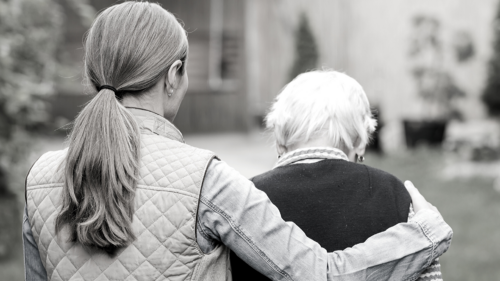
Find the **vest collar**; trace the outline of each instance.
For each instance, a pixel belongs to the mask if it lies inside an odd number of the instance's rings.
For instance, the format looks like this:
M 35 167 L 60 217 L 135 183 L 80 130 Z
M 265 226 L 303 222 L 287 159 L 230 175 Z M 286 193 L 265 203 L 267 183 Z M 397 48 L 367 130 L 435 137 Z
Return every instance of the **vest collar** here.
M 158 114 L 148 110 L 139 108 L 131 107 L 126 107 L 134 116 L 138 123 L 141 130 L 146 130 L 154 134 L 166 137 L 170 139 L 185 143 L 182 133 L 170 122 L 162 116 Z
M 309 160 L 316 159 L 314 160 L 335 159 L 339 159 L 349 161 L 347 155 L 341 150 L 336 148 L 324 147 L 313 147 L 307 148 L 299 149 L 289 152 L 281 156 L 276 164 L 274 168 L 296 163 L 300 161 Z

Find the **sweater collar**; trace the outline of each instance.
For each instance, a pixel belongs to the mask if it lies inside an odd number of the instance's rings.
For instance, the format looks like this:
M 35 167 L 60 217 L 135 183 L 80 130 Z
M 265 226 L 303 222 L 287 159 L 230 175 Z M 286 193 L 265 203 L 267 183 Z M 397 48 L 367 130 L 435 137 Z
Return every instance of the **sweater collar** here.
M 289 152 L 281 156 L 278 160 L 274 168 L 280 167 L 292 164 L 306 160 L 317 160 L 334 159 L 338 159 L 342 160 L 349 161 L 347 155 L 341 150 L 336 148 L 326 147 L 313 147 L 307 148 L 299 149 Z
M 134 116 L 138 123 L 141 130 L 146 130 L 158 135 L 166 137 L 170 139 L 185 143 L 182 133 L 170 122 L 162 116 L 158 114 L 148 110 L 139 108 L 131 107 L 126 107 Z

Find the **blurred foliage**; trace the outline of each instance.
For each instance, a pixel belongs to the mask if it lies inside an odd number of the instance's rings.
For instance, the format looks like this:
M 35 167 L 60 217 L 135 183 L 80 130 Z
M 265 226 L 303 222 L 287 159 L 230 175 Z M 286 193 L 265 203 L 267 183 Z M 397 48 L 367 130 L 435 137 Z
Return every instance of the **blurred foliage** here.
M 476 52 L 473 42 L 471 34 L 466 31 L 462 30 L 456 32 L 454 38 L 454 45 L 455 55 L 458 62 L 461 63 L 465 62 L 473 58 Z
M 58 0 L 60 1 L 64 1 L 68 3 L 69 5 L 79 16 L 82 24 L 87 27 L 90 27 L 95 18 L 96 14 L 96 12 L 92 5 L 90 4 L 89 0 Z
M 49 121 L 45 103 L 43 98 L 53 94 L 55 90 L 56 72 L 59 65 L 57 57 L 64 29 L 64 10 L 60 2 L 53 0 L 0 0 L 0 144 L 0 196 L 9 194 L 8 181 L 9 170 L 16 164 L 23 160 L 29 150 L 32 132 Z M 86 0 L 59 0 L 68 2 L 69 6 L 75 10 L 85 24 L 89 24 L 96 13 Z
M 293 79 L 298 75 L 306 71 L 311 70 L 317 67 L 318 60 L 319 56 L 317 44 L 314 37 L 307 18 L 305 14 L 302 14 L 300 19 L 299 26 L 295 34 L 296 38 L 295 47 L 295 60 L 290 73 L 290 78 Z
M 493 56 L 490 60 L 489 64 L 488 73 L 487 84 L 483 93 L 482 99 L 488 109 L 490 114 L 496 116 L 500 116 L 500 4 L 497 9 L 497 12 L 495 20 L 494 29 Z

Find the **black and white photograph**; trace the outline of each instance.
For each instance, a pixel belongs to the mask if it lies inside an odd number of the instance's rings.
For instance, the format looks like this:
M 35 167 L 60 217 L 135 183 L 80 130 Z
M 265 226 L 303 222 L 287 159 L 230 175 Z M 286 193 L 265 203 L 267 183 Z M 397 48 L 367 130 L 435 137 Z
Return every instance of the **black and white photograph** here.
M 444 281 L 500 281 L 500 0 L 4 0 L 0 0 L 0 281 L 132 280 L 255 281 L 266 280 L 309 281 Z

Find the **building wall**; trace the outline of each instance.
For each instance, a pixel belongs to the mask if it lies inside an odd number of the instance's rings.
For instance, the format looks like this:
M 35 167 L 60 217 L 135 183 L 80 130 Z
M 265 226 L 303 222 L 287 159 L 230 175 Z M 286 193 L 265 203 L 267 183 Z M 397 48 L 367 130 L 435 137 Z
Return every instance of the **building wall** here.
M 161 4 L 181 19 L 189 33 L 190 49 L 188 68 L 190 86 L 175 123 L 185 132 L 193 132 L 247 130 L 252 122 L 252 116 L 263 116 L 280 90 L 290 79 L 289 75 L 294 59 L 295 32 L 301 13 L 306 13 L 319 49 L 319 67 L 333 68 L 350 74 L 363 85 L 371 103 L 381 109 L 382 117 L 386 122 L 398 122 L 406 118 L 421 118 L 425 111 L 416 90 L 416 86 L 411 74 L 412 62 L 408 55 L 413 31 L 412 21 L 416 15 L 426 15 L 436 17 L 441 25 L 440 35 L 443 41 L 446 67 L 467 95 L 457 104 L 467 119 L 483 119 L 486 113 L 479 98 L 486 78 L 487 62 L 491 54 L 491 44 L 493 29 L 492 21 L 499 0 L 430 0 L 412 1 L 390 0 L 161 0 Z M 68 21 L 63 59 L 78 67 L 69 67 L 65 73 L 69 78 L 60 83 L 60 93 L 82 93 L 81 80 L 81 61 L 83 54 L 81 44 L 85 28 L 74 19 L 76 15 L 68 9 Z M 454 35 L 460 31 L 464 31 L 471 35 L 476 54 L 465 63 L 457 63 L 453 56 Z M 222 24 L 222 57 L 213 56 L 210 38 L 215 35 L 211 30 L 212 16 Z M 224 83 L 216 87 L 212 84 L 214 61 L 218 61 L 226 67 Z M 90 0 L 97 11 L 114 4 L 114 0 Z M 211 8 L 215 2 L 223 7 L 215 12 Z
M 188 91 L 174 122 L 183 133 L 200 132 L 243 131 L 248 129 L 249 119 L 247 107 L 244 31 L 245 25 L 244 17 L 245 0 L 157 0 L 163 7 L 173 13 L 183 23 L 188 35 L 190 48 L 187 65 L 187 71 L 190 84 Z M 64 95 L 64 99 L 70 101 L 72 105 L 70 110 L 63 109 L 57 99 L 53 103 L 53 114 L 72 120 L 81 108 L 80 102 L 89 100 L 92 96 L 82 97 L 86 90 L 81 84 L 82 60 L 83 56 L 82 39 L 87 28 L 81 24 L 75 12 L 67 6 L 67 11 L 64 53 L 60 56 L 67 68 L 63 71 L 65 77 L 59 82 L 58 89 L 60 95 Z M 89 0 L 96 10 L 100 11 L 116 3 L 116 0 Z M 212 19 L 216 19 L 219 26 L 218 33 L 213 33 Z M 215 78 L 219 78 L 219 83 L 209 83 Z M 218 5 L 217 9 L 212 10 L 214 3 Z M 222 74 L 213 76 L 219 69 Z M 213 41 L 214 36 L 218 36 L 219 40 Z M 214 53 L 214 49 L 220 50 Z M 71 99 L 72 94 L 75 98 Z
M 444 57 L 444 66 L 456 81 L 457 86 L 464 90 L 467 96 L 459 101 L 458 106 L 466 119 L 484 119 L 485 111 L 480 98 L 487 74 L 487 63 L 491 55 L 491 43 L 493 31 L 493 18 L 498 4 L 497 0 L 476 1 L 472 0 L 410 1 L 386 0 L 355 0 L 349 2 L 349 13 L 351 17 L 349 24 L 349 34 L 347 50 L 348 65 L 345 69 L 363 85 L 373 104 L 379 104 L 386 119 L 421 118 L 424 110 L 416 91 L 416 86 L 411 74 L 411 61 L 409 54 L 413 29 L 412 20 L 415 16 L 422 15 L 431 16 L 439 20 Z M 465 32 L 471 35 L 475 53 L 471 60 L 458 64 L 453 46 L 458 32 Z
M 295 32 L 301 13 L 305 13 L 308 19 L 316 39 L 319 52 L 319 66 L 335 67 L 341 70 L 346 63 L 346 53 L 343 24 L 345 18 L 343 2 L 338 0 L 310 0 L 306 1 L 296 0 L 247 0 L 247 27 L 246 31 L 248 87 L 249 99 L 252 112 L 257 115 L 264 113 L 280 90 L 290 79 L 289 75 L 294 60 Z
M 249 73 L 249 93 L 255 114 L 263 114 L 279 91 L 289 80 L 288 74 L 293 60 L 294 34 L 301 11 L 307 14 L 319 46 L 320 60 L 318 67 L 328 67 L 343 71 L 355 78 L 363 85 L 372 105 L 379 107 L 385 122 L 398 122 L 406 118 L 425 118 L 425 109 L 417 93 L 415 81 L 411 74 L 413 62 L 409 56 L 412 36 L 414 31 L 412 23 L 415 16 L 422 15 L 435 17 L 440 23 L 440 37 L 442 41 L 444 57 L 444 66 L 456 81 L 457 85 L 466 93 L 466 97 L 458 101 L 458 107 L 466 119 L 480 119 L 485 117 L 485 111 L 480 98 L 486 77 L 487 63 L 491 54 L 491 44 L 493 29 L 493 18 L 498 4 L 498 0 L 439 0 L 405 1 L 395 0 L 248 0 L 247 5 L 247 37 L 254 33 L 252 39 L 259 41 L 248 43 L 251 61 L 248 65 Z M 470 60 L 459 64 L 455 58 L 453 46 L 458 32 L 465 32 L 471 35 L 475 54 Z
M 209 1 L 189 0 L 170 0 L 161 1 L 164 7 L 171 11 L 183 21 L 188 34 L 190 49 L 187 67 L 190 84 L 188 91 L 175 120 L 175 124 L 185 133 L 197 132 L 246 131 L 249 126 L 249 117 L 247 108 L 244 30 L 245 26 L 244 15 L 245 2 L 241 0 L 213 0 Z M 223 51 L 215 55 L 211 50 L 213 42 L 209 41 L 215 36 L 221 36 L 220 47 Z M 213 34 L 212 17 L 216 18 L 222 26 L 219 34 Z M 224 73 L 219 77 L 214 77 L 214 67 L 224 67 Z M 215 85 L 211 80 L 220 78 L 219 84 Z M 215 11 L 210 6 L 218 2 Z

